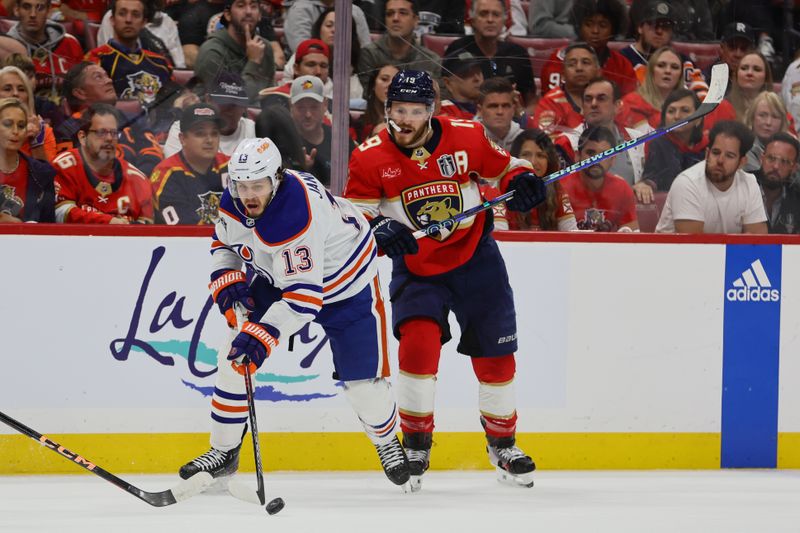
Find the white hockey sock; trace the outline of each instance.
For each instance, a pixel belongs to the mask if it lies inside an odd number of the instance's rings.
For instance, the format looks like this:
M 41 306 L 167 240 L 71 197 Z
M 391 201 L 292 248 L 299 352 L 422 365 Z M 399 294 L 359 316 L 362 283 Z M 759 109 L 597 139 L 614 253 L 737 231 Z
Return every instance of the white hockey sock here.
M 223 451 L 227 451 L 234 448 L 240 444 L 248 418 L 248 411 L 244 378 L 232 368 L 227 356 L 230 351 L 232 340 L 238 332 L 233 330 L 226 343 L 218 353 L 218 368 L 212 400 L 211 416 L 212 420 L 210 442 L 212 447 Z
M 371 442 L 376 445 L 388 444 L 395 437 L 397 422 L 397 407 L 391 389 L 391 384 L 384 378 L 370 379 L 344 382 L 345 395 L 357 415 L 361 421 L 365 431 Z
M 434 411 L 436 375 L 417 375 L 401 371 L 397 377 L 398 399 L 399 408 L 401 412 L 416 417 L 425 417 L 432 416 Z

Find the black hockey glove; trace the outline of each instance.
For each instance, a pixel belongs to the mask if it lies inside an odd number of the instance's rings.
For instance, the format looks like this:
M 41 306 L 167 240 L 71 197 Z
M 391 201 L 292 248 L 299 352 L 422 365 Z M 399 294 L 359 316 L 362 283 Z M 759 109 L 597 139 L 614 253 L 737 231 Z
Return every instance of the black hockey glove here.
M 386 255 L 391 258 L 395 258 L 407 254 L 415 254 L 419 251 L 419 246 L 410 229 L 399 221 L 385 216 L 379 216 L 369 221 L 379 249 Z
M 513 178 L 508 188 L 508 191 L 515 191 L 513 197 L 505 202 L 509 210 L 520 212 L 528 212 L 546 199 L 546 187 L 542 179 L 529 172 L 525 172 Z

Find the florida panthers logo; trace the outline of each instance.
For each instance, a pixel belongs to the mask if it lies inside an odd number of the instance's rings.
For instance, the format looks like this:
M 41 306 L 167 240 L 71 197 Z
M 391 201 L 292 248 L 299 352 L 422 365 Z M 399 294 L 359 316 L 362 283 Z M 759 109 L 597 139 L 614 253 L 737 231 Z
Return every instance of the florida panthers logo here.
M 452 217 L 462 211 L 463 205 L 460 188 L 457 182 L 444 180 L 425 183 L 403 191 L 401 195 L 404 209 L 407 216 L 418 229 L 423 229 L 432 224 L 437 224 Z M 445 229 L 441 230 L 436 238 L 442 242 L 459 226 L 456 224 Z
M 156 76 L 150 73 L 143 71 L 139 71 L 133 74 L 127 75 L 128 86 L 122 93 L 119 99 L 129 99 L 138 100 L 143 106 L 147 106 L 155 102 L 156 96 L 162 85 L 161 80 Z
M 221 192 L 209 191 L 198 196 L 200 203 L 200 207 L 196 211 L 199 217 L 201 224 L 214 224 L 219 218 L 219 211 Z
M 23 200 L 15 194 L 15 187 L 3 184 L 0 187 L 0 212 L 16 217 L 22 209 L 24 204 Z

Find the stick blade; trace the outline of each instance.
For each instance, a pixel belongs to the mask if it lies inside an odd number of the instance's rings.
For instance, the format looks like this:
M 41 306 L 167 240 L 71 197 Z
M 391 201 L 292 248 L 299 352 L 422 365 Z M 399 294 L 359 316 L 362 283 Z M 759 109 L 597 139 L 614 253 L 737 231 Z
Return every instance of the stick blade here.
M 209 472 L 199 472 L 188 479 L 181 482 L 170 490 L 177 502 L 183 501 L 196 495 L 204 491 L 214 483 L 214 479 Z
M 729 80 L 729 66 L 725 63 L 721 63 L 713 66 L 711 72 L 711 79 L 709 83 L 709 89 L 705 98 L 702 104 L 718 104 L 724 99 Z
M 228 484 L 228 490 L 231 495 L 240 500 L 258 505 L 263 505 L 261 498 L 253 488 L 233 478 Z

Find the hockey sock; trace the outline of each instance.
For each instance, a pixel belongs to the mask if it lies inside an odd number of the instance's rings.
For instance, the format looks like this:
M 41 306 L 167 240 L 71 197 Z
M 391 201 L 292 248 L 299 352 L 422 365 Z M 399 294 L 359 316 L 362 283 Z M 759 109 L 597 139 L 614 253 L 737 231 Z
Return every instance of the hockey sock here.
M 434 406 L 436 377 L 441 349 L 441 330 L 437 322 L 430 319 L 412 319 L 403 323 L 400 327 L 399 365 L 400 371 L 397 381 L 398 391 L 398 402 L 400 410 L 401 426 L 404 433 L 432 432 L 434 428 Z
M 397 407 L 391 389 L 391 384 L 384 378 L 350 381 L 344 382 L 345 395 L 361 422 L 367 435 L 372 443 L 376 445 L 382 445 L 391 442 L 395 437 L 397 422 Z
M 488 436 L 497 437 L 507 437 L 515 435 L 517 416 L 514 389 L 515 361 L 513 353 L 505 356 L 480 358 L 472 357 L 473 370 L 479 381 L 479 407 L 481 414 L 481 421 Z
M 232 367 L 227 358 L 233 338 L 237 332 L 234 330 L 218 353 L 218 368 L 211 404 L 211 415 L 212 421 L 210 442 L 212 447 L 222 451 L 231 450 L 240 444 L 248 416 L 248 410 L 244 379 Z

